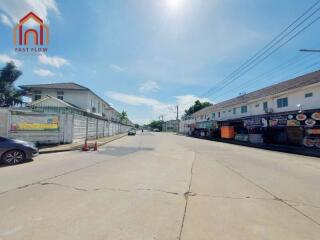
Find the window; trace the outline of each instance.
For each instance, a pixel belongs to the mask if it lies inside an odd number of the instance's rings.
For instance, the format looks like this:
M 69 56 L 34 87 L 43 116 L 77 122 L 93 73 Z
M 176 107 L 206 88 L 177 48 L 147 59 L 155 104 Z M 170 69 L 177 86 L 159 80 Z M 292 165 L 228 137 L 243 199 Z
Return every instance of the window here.
M 310 93 L 306 93 L 305 96 L 305 98 L 309 98 L 313 96 L 313 93 L 311 91 Z
M 35 95 L 34 98 L 35 101 L 39 100 L 40 98 L 41 100 L 41 95 Z
M 222 113 L 218 112 L 218 118 L 220 118 L 221 114 Z
M 264 102 L 263 105 L 263 110 L 266 111 L 268 110 L 268 102 Z
M 212 117 L 214 120 L 215 116 L 215 113 L 212 113 Z
M 100 110 L 100 102 L 98 102 L 98 113 L 102 112 Z
M 241 113 L 246 113 L 247 111 L 247 106 L 241 106 Z
M 257 109 L 260 105 L 261 104 L 256 104 L 255 106 Z
M 57 98 L 61 100 L 62 100 L 64 99 L 64 95 L 63 97 L 64 93 L 63 91 L 57 91 Z
M 36 101 L 40 99 L 41 99 L 41 94 L 42 92 L 38 90 L 37 90 L 35 91 L 34 92 L 34 100 Z
M 233 114 L 236 114 L 236 108 L 233 108 Z
M 277 107 L 280 108 L 287 107 L 288 105 L 288 98 L 286 97 L 287 98 L 283 98 L 277 99 Z

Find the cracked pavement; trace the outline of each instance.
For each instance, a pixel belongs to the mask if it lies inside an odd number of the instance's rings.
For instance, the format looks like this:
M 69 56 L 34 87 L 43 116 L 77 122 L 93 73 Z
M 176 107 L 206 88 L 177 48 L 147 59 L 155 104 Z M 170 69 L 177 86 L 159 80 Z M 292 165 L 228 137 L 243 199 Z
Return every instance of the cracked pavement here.
M 9 167 L 0 166 L 0 239 L 113 239 L 164 239 L 205 240 L 220 239 L 224 240 L 283 239 L 320 239 L 320 163 L 319 159 L 244 147 L 190 138 L 167 133 L 148 133 L 130 137 L 125 137 L 102 147 L 98 152 L 71 152 L 41 155 L 32 162 Z

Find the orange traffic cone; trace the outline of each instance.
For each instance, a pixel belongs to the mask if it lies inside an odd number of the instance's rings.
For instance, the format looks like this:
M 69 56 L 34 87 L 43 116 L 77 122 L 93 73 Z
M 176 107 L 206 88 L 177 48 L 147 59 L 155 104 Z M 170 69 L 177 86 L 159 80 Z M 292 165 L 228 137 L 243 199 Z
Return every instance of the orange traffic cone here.
M 94 149 L 92 150 L 97 151 L 98 149 L 97 140 L 94 145 Z
M 82 148 L 82 151 L 89 151 L 89 149 L 88 144 L 86 139 L 85 142 Z

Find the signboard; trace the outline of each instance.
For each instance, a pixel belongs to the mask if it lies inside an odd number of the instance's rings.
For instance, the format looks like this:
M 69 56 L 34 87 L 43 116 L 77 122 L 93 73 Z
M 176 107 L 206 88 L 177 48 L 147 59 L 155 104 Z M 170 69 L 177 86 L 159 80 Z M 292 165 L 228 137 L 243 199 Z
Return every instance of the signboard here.
M 276 117 L 270 117 L 269 124 L 271 127 L 280 126 L 287 126 L 287 116 L 278 116 Z
M 11 125 L 10 130 L 14 132 L 17 131 L 58 131 L 59 129 L 59 119 L 57 115 L 53 114 L 40 114 L 28 113 L 16 112 L 12 112 L 11 119 Z

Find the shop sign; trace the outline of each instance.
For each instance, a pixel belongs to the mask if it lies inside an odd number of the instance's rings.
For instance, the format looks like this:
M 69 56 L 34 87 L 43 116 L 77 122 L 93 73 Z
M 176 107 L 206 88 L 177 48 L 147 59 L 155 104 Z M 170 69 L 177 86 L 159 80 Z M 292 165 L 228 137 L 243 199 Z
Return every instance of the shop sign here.
M 291 120 L 287 120 L 287 126 L 300 126 L 300 124 L 301 126 L 300 121 L 292 119 Z
M 311 117 L 313 119 L 317 121 L 320 121 L 320 112 L 316 112 L 312 114 Z
M 308 117 L 304 114 L 297 114 L 296 119 L 299 121 L 305 121 L 307 118 Z
M 58 131 L 59 129 L 59 119 L 57 115 L 51 114 L 38 114 L 26 113 L 12 112 L 11 125 L 10 131 Z
M 307 119 L 305 122 L 306 126 L 311 127 L 313 127 L 316 123 L 316 121 L 312 119 Z
M 248 128 L 253 127 L 267 127 L 268 123 L 266 119 L 264 118 L 253 118 L 249 119 L 245 119 L 244 122 L 244 126 Z
M 311 135 L 320 135 L 320 129 L 307 129 L 306 132 Z
M 287 116 L 281 116 L 277 117 L 271 117 L 269 121 L 269 124 L 271 127 L 276 126 L 287 126 Z

